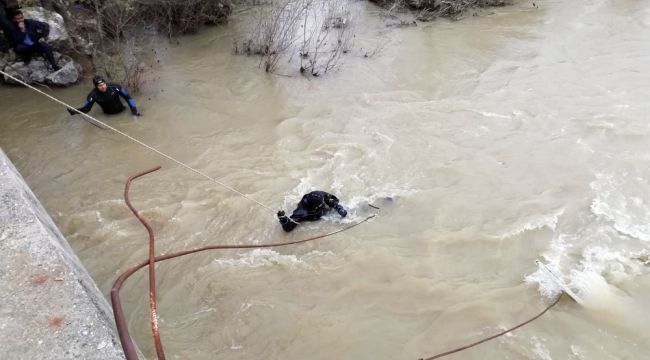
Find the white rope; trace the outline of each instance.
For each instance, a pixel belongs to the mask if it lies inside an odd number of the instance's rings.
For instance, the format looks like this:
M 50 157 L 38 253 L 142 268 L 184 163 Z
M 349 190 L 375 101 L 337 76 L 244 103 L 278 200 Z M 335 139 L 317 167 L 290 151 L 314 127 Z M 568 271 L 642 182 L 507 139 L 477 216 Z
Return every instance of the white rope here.
M 91 120 L 91 122 L 100 124 L 106 128 L 111 130 L 144 147 L 185 168 L 210 180 L 235 193 L 267 209 L 275 214 L 276 211 L 256 200 L 229 186 L 206 174 L 205 173 L 190 166 L 137 139 L 89 115 L 84 113 L 56 98 L 44 92 L 5 72 L 0 69 L 0 73 L 25 86 L 47 97 L 52 100 L 73 110 Z

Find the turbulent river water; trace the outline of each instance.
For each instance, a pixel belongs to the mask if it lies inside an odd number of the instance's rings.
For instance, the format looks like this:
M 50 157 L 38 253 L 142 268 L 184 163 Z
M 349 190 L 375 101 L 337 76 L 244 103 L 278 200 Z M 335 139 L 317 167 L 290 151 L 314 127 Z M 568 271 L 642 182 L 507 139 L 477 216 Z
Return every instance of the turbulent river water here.
M 159 164 L 163 169 L 134 183 L 130 198 L 155 228 L 158 253 L 217 243 L 266 243 L 300 239 L 334 230 L 374 213 L 369 203 L 381 207 L 377 219 L 319 242 L 278 249 L 207 252 L 158 264 L 160 333 L 169 359 L 414 359 L 431 355 L 500 331 L 541 311 L 558 293 L 558 287 L 534 263 L 542 259 L 582 298 L 584 307 L 566 299 L 542 318 L 512 334 L 454 356 L 459 359 L 644 359 L 650 350 L 650 278 L 649 265 L 650 219 L 650 80 L 650 2 L 631 0 L 549 1 L 486 10 L 457 22 L 441 20 L 402 28 L 387 27 L 374 6 L 359 2 L 354 47 L 339 70 L 318 78 L 266 75 L 255 58 L 233 55 L 232 46 L 248 13 L 237 14 L 229 25 L 205 29 L 168 48 L 156 77 L 136 99 L 144 117 L 105 116 L 93 108 L 93 115 L 237 189 L 272 208 L 291 210 L 302 194 L 315 188 L 335 193 L 351 211 L 346 220 L 333 215 L 284 234 L 272 212 L 182 168 L 112 132 L 100 130 L 27 89 L 3 87 L 1 91 L 0 145 L 15 163 L 106 295 L 119 273 L 148 256 L 146 232 L 126 208 L 121 196 L 126 177 Z M 147 357 L 156 357 L 149 328 L 146 272 L 140 272 L 125 287 L 122 294 L 134 338 Z M 52 92 L 62 100 L 80 105 L 90 84 Z M 382 50 L 368 59 L 361 55 L 379 44 Z

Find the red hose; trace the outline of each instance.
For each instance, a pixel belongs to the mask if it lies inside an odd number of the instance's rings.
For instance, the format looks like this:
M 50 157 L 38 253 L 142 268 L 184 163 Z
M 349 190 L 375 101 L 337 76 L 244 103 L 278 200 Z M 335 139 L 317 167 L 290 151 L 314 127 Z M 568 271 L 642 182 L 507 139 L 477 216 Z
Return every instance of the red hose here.
M 119 276 L 117 280 L 115 281 L 111 290 L 111 298 L 118 334 L 127 360 L 138 360 L 136 348 L 129 333 L 127 324 L 121 304 L 120 295 L 120 291 L 123 284 L 128 278 L 138 270 L 149 265 L 150 275 L 150 304 L 152 324 L 152 330 L 156 346 L 156 351 L 160 360 L 164 359 L 164 354 L 162 350 L 162 345 L 157 326 L 155 279 L 155 262 L 162 261 L 191 254 L 208 250 L 229 249 L 239 249 L 262 248 L 279 247 L 304 243 L 327 237 L 347 230 L 357 226 L 375 217 L 375 215 L 371 215 L 360 221 L 333 232 L 300 240 L 272 244 L 252 245 L 245 244 L 235 245 L 212 245 L 194 249 L 183 250 L 159 256 L 155 256 L 154 251 L 154 236 L 151 228 L 144 218 L 139 215 L 137 211 L 130 203 L 128 196 L 131 181 L 135 179 L 160 169 L 160 167 L 156 167 L 133 176 L 128 179 L 125 188 L 124 195 L 127 205 L 138 219 L 145 227 L 149 234 L 149 240 L 150 247 L 149 258 L 130 268 Z
M 159 360 L 165 360 L 165 356 L 159 332 L 157 317 L 157 294 L 155 282 L 155 251 L 154 244 L 155 240 L 153 231 L 151 227 L 132 205 L 130 202 L 129 196 L 130 184 L 135 179 L 158 170 L 162 167 L 158 166 L 157 167 L 150 169 L 135 175 L 128 178 L 125 185 L 124 194 L 125 202 L 134 215 L 141 222 L 148 232 L 149 238 L 149 258 L 148 262 L 149 268 L 149 292 L 150 314 L 152 333 L 154 340 L 157 355 Z

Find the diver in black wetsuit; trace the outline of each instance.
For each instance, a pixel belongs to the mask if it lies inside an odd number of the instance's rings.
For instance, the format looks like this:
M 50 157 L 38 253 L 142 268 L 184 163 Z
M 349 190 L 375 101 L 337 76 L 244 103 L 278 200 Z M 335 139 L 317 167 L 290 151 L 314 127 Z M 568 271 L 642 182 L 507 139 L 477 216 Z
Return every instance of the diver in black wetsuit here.
M 288 232 L 292 231 L 297 225 L 297 223 L 304 221 L 315 221 L 333 208 L 338 212 L 341 217 L 346 217 L 347 212 L 339 203 L 339 199 L 333 195 L 323 191 L 313 191 L 303 196 L 293 213 L 289 219 L 282 210 L 277 213 L 279 221 L 285 231 Z
M 120 96 L 126 100 L 130 109 L 132 114 L 136 116 L 141 116 L 135 105 L 135 100 L 131 98 L 127 91 L 123 87 L 118 84 L 112 83 L 107 83 L 101 76 L 97 75 L 93 77 L 93 83 L 95 87 L 89 94 L 87 97 L 86 103 L 82 107 L 75 109 L 68 108 L 67 111 L 72 115 L 76 115 L 80 111 L 87 114 L 91 109 L 94 103 L 99 104 L 105 114 L 116 114 L 122 112 L 125 108 L 120 99 Z

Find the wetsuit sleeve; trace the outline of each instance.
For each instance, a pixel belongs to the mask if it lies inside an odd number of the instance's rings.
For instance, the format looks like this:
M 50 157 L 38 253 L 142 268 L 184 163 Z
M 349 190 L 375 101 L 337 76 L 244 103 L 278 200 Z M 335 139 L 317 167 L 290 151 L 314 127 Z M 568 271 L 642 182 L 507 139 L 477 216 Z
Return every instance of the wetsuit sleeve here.
M 297 224 L 285 216 L 279 219 L 279 220 L 282 227 L 285 232 L 289 232 L 296 228 Z
M 95 101 L 92 91 L 87 97 L 86 102 L 82 107 L 78 108 L 76 109 L 84 113 L 88 113 L 92 108 Z M 67 110 L 69 111 L 71 115 L 75 115 L 78 113 L 73 111 Z
M 337 197 L 331 194 L 327 193 L 324 200 L 327 206 L 334 209 L 338 212 L 341 217 L 346 217 L 347 215 L 347 210 L 346 210 L 340 205 L 339 200 Z
M 332 208 L 335 208 L 339 203 L 339 199 L 335 196 L 331 194 L 327 193 L 326 193 L 324 197 L 324 201 L 326 205 Z
M 137 109 L 136 106 L 135 99 L 131 98 L 126 89 L 124 88 L 120 85 L 116 85 L 117 90 L 118 88 L 119 95 L 123 97 L 127 102 L 131 110 L 132 114 L 137 115 L 135 114 L 139 114 Z

